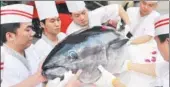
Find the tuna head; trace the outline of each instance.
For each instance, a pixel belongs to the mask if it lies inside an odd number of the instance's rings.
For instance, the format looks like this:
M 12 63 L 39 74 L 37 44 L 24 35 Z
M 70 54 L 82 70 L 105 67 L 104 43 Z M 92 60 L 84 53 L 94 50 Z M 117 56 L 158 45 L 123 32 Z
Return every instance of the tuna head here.
M 123 46 L 128 40 L 129 39 L 123 39 L 123 37 L 117 33 L 112 29 L 109 29 L 103 30 L 102 27 L 98 26 L 92 28 L 79 31 L 72 34 L 66 37 L 65 40 L 62 41 L 57 45 L 55 47 L 50 53 L 44 63 L 42 68 L 43 70 L 43 75 L 47 77 L 49 79 L 53 79 L 57 77 L 63 78 L 65 72 L 67 72 L 70 70 L 74 73 L 76 73 L 78 69 L 82 69 L 83 71 L 78 79 L 85 83 L 90 83 L 94 82 L 98 79 L 100 78 L 101 74 L 99 70 L 97 69 L 98 65 L 102 65 L 105 67 L 107 67 L 111 57 L 110 56 L 110 52 L 109 51 L 117 50 Z

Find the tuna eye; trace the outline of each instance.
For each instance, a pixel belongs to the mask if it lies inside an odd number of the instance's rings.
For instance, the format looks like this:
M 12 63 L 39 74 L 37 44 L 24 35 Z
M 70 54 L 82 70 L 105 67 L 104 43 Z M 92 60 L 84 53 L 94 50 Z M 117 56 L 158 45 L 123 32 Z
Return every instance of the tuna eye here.
M 74 51 L 69 51 L 68 54 L 70 59 L 78 59 L 78 56 L 76 52 Z

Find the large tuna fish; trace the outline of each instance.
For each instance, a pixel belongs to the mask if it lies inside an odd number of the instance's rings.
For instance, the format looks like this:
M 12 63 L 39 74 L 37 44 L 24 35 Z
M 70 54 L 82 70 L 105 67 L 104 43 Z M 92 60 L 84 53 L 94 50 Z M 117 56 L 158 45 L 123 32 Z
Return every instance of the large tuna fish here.
M 114 74 L 114 73 L 118 73 L 118 71 L 123 63 L 124 59 L 120 57 L 121 49 L 124 44 L 129 40 L 127 39 L 126 39 L 115 31 L 113 30 L 115 29 L 104 28 L 100 26 L 98 26 L 88 29 L 83 29 L 70 35 L 67 37 L 57 45 L 55 47 L 50 53 L 44 63 L 42 68 L 43 70 L 43 75 L 47 77 L 49 79 L 53 79 L 57 77 L 63 78 L 64 73 L 70 70 L 71 70 L 75 73 L 78 69 L 82 69 L 83 71 L 80 76 L 79 80 L 85 83 L 90 83 L 94 82 L 98 79 L 100 78 L 101 74 L 99 70 L 97 69 L 98 65 L 102 65 L 110 72 Z

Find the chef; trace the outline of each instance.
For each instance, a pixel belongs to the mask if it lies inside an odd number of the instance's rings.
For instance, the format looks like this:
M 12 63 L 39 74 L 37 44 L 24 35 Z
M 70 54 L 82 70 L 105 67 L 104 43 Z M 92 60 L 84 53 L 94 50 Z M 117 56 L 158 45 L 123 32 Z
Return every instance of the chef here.
M 139 7 L 131 7 L 127 9 L 127 11 L 129 18 L 131 22 L 131 28 L 130 30 L 133 35 L 133 36 L 129 42 L 130 42 L 129 50 L 130 54 L 133 57 L 130 57 L 133 62 L 140 63 L 151 63 L 156 62 L 163 61 L 163 59 L 160 54 L 157 47 L 156 42 L 153 37 L 154 37 L 155 29 L 154 25 L 154 21 L 160 14 L 155 10 L 158 4 L 158 1 L 152 1 L 140 0 L 140 2 Z M 128 73 L 130 73 L 129 75 L 131 79 L 130 81 L 129 79 L 129 87 L 137 87 L 135 86 L 142 87 L 150 87 L 150 83 L 155 81 L 155 78 L 152 77 L 147 75 L 136 72 L 131 71 Z
M 14 4 L 12 5 L 2 6 L 1 9 L 1 34 L 2 38 L 3 46 L 2 45 L 3 50 L 1 53 L 4 60 L 3 67 L 2 81 L 1 86 L 4 87 L 14 86 L 17 87 L 42 87 L 41 83 L 47 80 L 44 78 L 41 74 L 41 65 L 39 65 L 40 63 L 39 58 L 33 50 L 32 39 L 33 41 L 33 35 L 35 34 L 32 29 L 32 25 L 33 7 L 28 5 L 20 4 Z
M 154 22 L 155 18 L 156 18 L 161 15 L 156 11 L 155 10 L 157 6 L 158 2 L 159 1 L 150 1 L 140 0 L 140 6 L 138 7 L 131 7 L 127 9 L 127 13 L 131 22 L 131 28 L 130 30 L 133 35 L 133 39 L 134 38 L 131 42 L 131 44 L 140 44 L 145 43 L 149 41 L 153 38 L 155 30 L 154 29 Z
M 64 33 L 60 32 L 61 26 L 61 21 L 59 17 L 55 2 L 56 1 L 35 1 L 35 5 L 37 10 L 40 21 L 41 21 L 40 24 L 43 29 L 43 33 L 42 38 L 38 40 L 35 44 L 35 50 L 39 56 L 43 59 L 47 57 L 47 56 L 54 47 L 55 45 L 59 43 L 59 41 L 60 41 L 66 37 L 66 35 Z
M 89 28 L 95 26 L 101 26 L 101 24 L 106 22 L 110 19 L 117 18 L 117 16 L 119 16 L 124 20 L 126 24 L 124 33 L 123 33 L 126 37 L 126 35 L 129 31 L 130 27 L 129 26 L 130 22 L 127 14 L 121 6 L 122 5 L 114 4 L 108 5 L 97 9 L 92 11 L 88 11 L 86 7 L 85 8 L 85 4 L 84 1 L 66 1 L 67 6 L 71 16 L 73 20 L 71 24 L 69 25 L 67 29 L 66 34 L 70 34 L 81 29 L 85 28 Z
M 169 35 L 169 14 L 166 14 L 161 16 L 156 20 L 155 25 L 155 39 L 157 43 L 158 48 L 160 52 L 164 59 L 164 61 L 158 62 L 156 63 L 142 64 L 131 62 L 126 62 L 125 64 L 127 67 L 127 69 L 133 71 L 143 73 L 147 75 L 154 76 L 152 77 L 156 77 L 160 80 L 158 80 L 154 83 L 151 83 L 150 86 L 157 87 L 157 86 L 162 87 L 169 87 L 169 44 L 170 40 Z

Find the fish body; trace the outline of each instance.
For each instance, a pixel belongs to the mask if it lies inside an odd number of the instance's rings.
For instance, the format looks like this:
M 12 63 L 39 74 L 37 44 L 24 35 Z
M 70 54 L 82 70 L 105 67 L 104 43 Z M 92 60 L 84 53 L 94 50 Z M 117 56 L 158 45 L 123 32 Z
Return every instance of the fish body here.
M 108 71 L 113 73 L 117 73 L 115 69 L 113 68 L 121 65 L 124 59 L 119 58 L 121 48 L 125 45 L 128 40 L 129 39 L 126 39 L 114 30 L 115 29 L 99 26 L 95 26 L 95 27 L 88 29 L 83 29 L 68 36 L 62 41 L 57 45 L 54 48 L 49 54 L 46 59 L 42 67 L 44 77 L 45 76 L 49 79 L 53 79 L 57 77 L 63 78 L 64 74 L 64 73 L 69 71 L 70 70 L 74 73 L 76 73 L 78 69 L 82 69 L 83 71 L 79 77 L 80 81 L 84 82 L 85 83 L 91 83 L 96 81 L 100 78 L 101 74 L 101 72 L 97 69 L 98 65 L 103 65 Z M 121 61 L 120 65 L 117 63 Z

